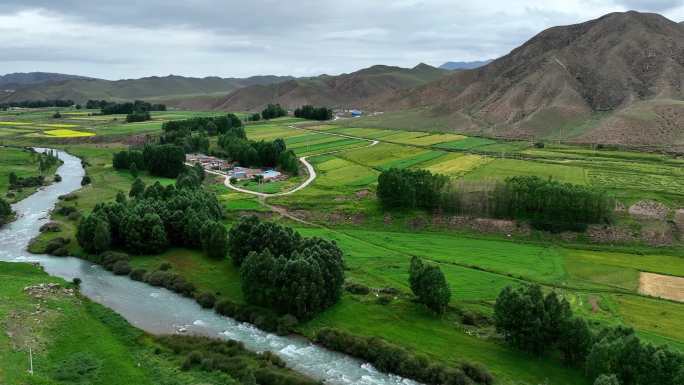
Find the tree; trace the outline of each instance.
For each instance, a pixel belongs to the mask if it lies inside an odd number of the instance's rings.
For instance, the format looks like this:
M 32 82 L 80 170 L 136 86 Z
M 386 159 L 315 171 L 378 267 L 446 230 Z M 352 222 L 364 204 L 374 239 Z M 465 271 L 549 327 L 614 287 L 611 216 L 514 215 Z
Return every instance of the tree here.
M 140 178 L 136 178 L 133 183 L 129 192 L 129 197 L 131 197 L 135 198 L 140 197 L 144 194 L 146 187 L 144 182 Z
M 110 225 L 104 220 L 99 220 L 95 226 L 94 230 L 93 239 L 93 252 L 100 253 L 104 251 L 109 250 L 111 243 Z
M 111 242 L 110 231 L 109 225 L 103 217 L 95 213 L 82 219 L 78 226 L 76 236 L 80 246 L 88 253 L 95 254 L 108 250 Z
M 257 216 L 242 217 L 237 225 L 234 225 L 229 232 L 229 245 L 228 252 L 233 262 L 236 266 L 240 266 L 249 253 L 252 251 L 259 253 L 268 248 L 274 256 L 289 255 L 297 248 L 302 237 L 289 227 L 284 227 L 271 222 L 261 222 Z
M 138 170 L 137 166 L 135 162 L 131 163 L 131 164 L 129 169 L 131 174 L 134 178 L 137 178 L 138 176 Z
M 165 144 L 161 145 L 146 145 L 143 152 L 144 163 L 147 169 L 152 175 L 170 178 L 176 178 L 184 168 L 185 157 L 185 153 L 182 147 L 170 144 Z
M 0 199 L 0 226 L 8 222 L 13 213 L 11 206 L 5 199 L 1 198 Z
M 220 223 L 211 221 L 205 224 L 203 227 L 201 232 L 202 236 L 202 245 L 204 250 L 208 256 L 216 259 L 225 258 L 228 251 L 228 233 L 224 225 Z
M 417 296 L 419 301 L 425 305 L 431 310 L 439 314 L 444 313 L 449 302 L 451 294 L 448 284 L 444 276 L 438 266 L 426 265 L 417 257 L 413 257 L 410 264 L 409 273 L 409 282 L 413 293 Z
M 566 319 L 560 327 L 560 335 L 558 341 L 558 347 L 563 355 L 563 360 L 567 363 L 579 366 L 584 362 L 593 342 L 593 337 L 585 319 L 578 317 Z
M 561 338 L 563 329 L 571 314 L 566 300 L 559 301 L 555 293 L 551 292 L 545 298 L 538 284 L 529 286 L 515 288 L 507 287 L 502 290 L 497 298 L 494 308 L 494 318 L 497 331 L 502 334 L 507 341 L 517 348 L 540 355 L 547 349 L 556 345 Z

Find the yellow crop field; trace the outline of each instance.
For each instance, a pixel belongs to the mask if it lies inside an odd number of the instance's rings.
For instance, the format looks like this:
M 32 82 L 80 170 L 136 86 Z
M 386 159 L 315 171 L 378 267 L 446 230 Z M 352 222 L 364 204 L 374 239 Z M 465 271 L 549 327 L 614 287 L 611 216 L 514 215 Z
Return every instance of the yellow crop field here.
M 50 136 L 57 137 L 67 138 L 72 137 L 82 137 L 95 136 L 95 134 L 90 132 L 77 131 L 68 129 L 56 129 L 54 130 L 45 131 L 44 133 Z
M 492 159 L 477 155 L 470 155 L 451 154 L 437 159 L 437 162 L 427 167 L 420 167 L 425 168 L 434 173 L 436 173 L 453 176 L 459 176 L 489 162 Z
M 0 125 L 3 126 L 15 126 L 30 125 L 33 123 L 28 122 L 24 122 L 6 121 L 0 121 Z

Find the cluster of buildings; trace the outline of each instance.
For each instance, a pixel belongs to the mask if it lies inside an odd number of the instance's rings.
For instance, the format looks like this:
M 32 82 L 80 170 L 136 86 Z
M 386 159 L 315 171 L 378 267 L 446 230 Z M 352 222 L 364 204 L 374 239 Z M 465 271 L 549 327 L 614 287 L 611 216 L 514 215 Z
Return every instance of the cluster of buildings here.
M 199 163 L 204 169 L 218 172 L 239 180 L 252 179 L 260 174 L 265 182 L 287 179 L 287 175 L 272 169 L 250 168 L 238 166 L 236 163 L 212 156 L 201 154 L 186 154 L 186 162 L 192 164 Z

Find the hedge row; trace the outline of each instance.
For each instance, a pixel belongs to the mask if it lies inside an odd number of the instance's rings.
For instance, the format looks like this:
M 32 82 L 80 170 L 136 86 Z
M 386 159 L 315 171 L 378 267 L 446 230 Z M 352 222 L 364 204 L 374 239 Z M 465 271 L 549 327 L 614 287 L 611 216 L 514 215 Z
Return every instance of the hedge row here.
M 466 362 L 459 367 L 453 368 L 434 362 L 423 356 L 414 354 L 396 345 L 387 342 L 377 337 L 362 337 L 353 335 L 346 332 L 331 328 L 324 328 L 319 330 L 315 338 L 316 342 L 329 349 L 342 352 L 369 362 L 377 369 L 382 372 L 391 373 L 415 380 L 429 385 L 465 385 L 475 383 L 486 385 L 494 384 L 494 378 L 484 367 Z

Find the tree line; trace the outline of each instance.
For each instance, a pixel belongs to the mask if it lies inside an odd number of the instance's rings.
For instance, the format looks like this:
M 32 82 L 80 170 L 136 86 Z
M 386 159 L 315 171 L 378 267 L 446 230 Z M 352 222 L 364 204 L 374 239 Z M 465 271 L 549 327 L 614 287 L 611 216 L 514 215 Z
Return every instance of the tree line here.
M 288 150 L 284 140 L 280 138 L 270 141 L 256 141 L 248 140 L 243 130 L 240 136 L 230 132 L 220 136 L 218 142 L 220 150 L 215 152 L 214 154 L 238 163 L 243 166 L 248 167 L 279 167 L 280 169 L 293 175 L 297 175 L 299 171 L 299 164 L 296 156 L 292 150 Z
M 582 318 L 574 315 L 567 300 L 561 299 L 553 292 L 544 295 L 538 284 L 515 288 L 508 287 L 501 291 L 496 301 L 494 309 L 494 318 L 496 328 L 512 346 L 539 356 L 557 351 L 567 364 L 584 369 L 594 384 L 631 385 L 681 385 L 684 381 L 684 355 L 665 346 L 656 347 L 650 344 L 642 342 L 636 335 L 633 329 L 620 326 L 602 328 L 596 332 L 592 331 L 587 322 Z
M 336 303 L 341 296 L 344 279 L 343 253 L 336 243 L 319 238 L 304 238 L 293 229 L 270 222 L 262 222 L 255 215 L 241 219 L 230 231 L 228 252 L 234 264 L 239 267 L 243 292 L 248 303 L 268 307 L 282 314 L 290 314 L 301 320 L 307 320 Z
M 140 100 L 136 100 L 133 102 L 126 102 L 120 103 L 103 100 L 88 100 L 86 103 L 86 109 L 100 109 L 102 115 L 123 114 L 131 114 L 135 112 L 166 111 L 167 107 L 163 104 L 153 104 Z
M 439 210 L 446 213 L 512 219 L 527 221 L 535 228 L 552 231 L 562 231 L 566 230 L 581 231 L 589 224 L 611 222 L 613 215 L 614 200 L 604 191 L 590 187 L 563 183 L 550 179 L 544 179 L 534 176 L 521 176 L 511 177 L 502 182 L 471 184 L 464 182 L 451 182 L 448 177 L 423 170 L 393 169 L 382 171 L 378 179 L 377 195 L 384 208 L 391 209 L 412 209 Z
M 146 187 L 140 179 L 135 180 L 127 198 L 123 193 L 118 194 L 116 201 L 97 204 L 92 213 L 80 221 L 77 232 L 77 240 L 86 253 L 97 254 L 114 249 L 122 249 L 131 254 L 157 254 L 172 246 L 202 249 L 210 255 L 219 259 L 227 254 L 227 230 L 220 222 L 223 217 L 222 209 L 214 194 L 205 191 L 200 187 L 204 174 L 200 168 L 187 167 L 174 184 L 165 187 L 158 183 Z
M 331 120 L 333 117 L 333 113 L 332 109 L 325 107 L 315 107 L 311 105 L 305 105 L 301 107 L 294 110 L 294 115 L 295 117 L 307 119 L 312 120 L 317 120 L 322 121 Z
M 34 176 L 20 177 L 14 172 L 10 172 L 8 175 L 8 184 L 10 189 L 14 190 L 29 187 L 37 187 L 45 184 L 45 178 L 44 174 L 52 168 L 57 166 L 61 162 L 56 153 L 51 150 L 41 153 L 31 150 L 32 161 L 38 163 L 38 170 L 41 175 Z
M 142 151 L 133 149 L 129 150 L 123 150 L 113 154 L 113 167 L 118 170 L 147 170 L 151 175 L 156 176 L 170 178 L 177 178 L 185 169 L 185 152 L 183 148 L 172 144 L 148 144 L 143 147 Z
M 34 108 L 57 107 L 69 107 L 75 104 L 73 100 L 52 99 L 54 100 L 29 100 L 13 102 L 6 102 L 0 103 L 0 110 L 5 110 L 9 108 Z

